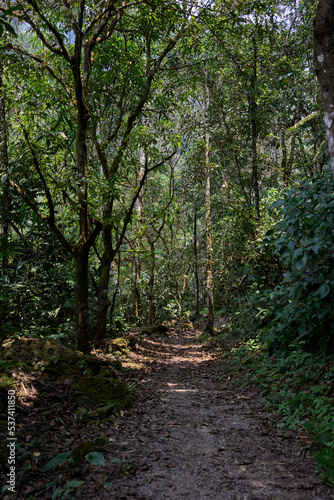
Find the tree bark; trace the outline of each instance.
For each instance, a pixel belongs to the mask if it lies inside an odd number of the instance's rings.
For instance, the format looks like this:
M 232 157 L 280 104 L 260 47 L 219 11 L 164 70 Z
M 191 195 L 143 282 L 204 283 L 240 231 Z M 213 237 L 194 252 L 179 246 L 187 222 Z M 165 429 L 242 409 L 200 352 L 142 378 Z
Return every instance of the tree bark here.
M 88 291 L 89 249 L 88 245 L 83 244 L 78 246 L 75 252 L 76 272 L 76 349 L 86 354 L 90 352 L 89 331 L 89 314 Z
M 287 163 L 287 152 L 286 139 L 286 135 L 283 123 L 281 123 L 280 126 L 280 140 L 282 152 L 281 169 L 281 171 L 283 175 L 283 181 L 284 183 L 286 179 Z
M 141 269 L 139 251 L 141 245 L 140 236 L 137 236 L 135 244 L 136 250 L 134 257 L 134 263 L 133 280 L 134 284 L 133 291 L 133 313 L 136 320 L 140 319 L 139 318 L 140 306 L 140 290 L 138 284 L 140 277 L 140 273 Z M 137 225 L 138 233 L 140 228 L 142 217 L 143 190 L 142 188 L 137 199 L 135 206 L 137 214 L 138 220 Z M 146 158 L 143 150 L 141 157 L 141 167 L 139 172 L 138 181 L 138 185 L 140 185 L 142 180 L 145 173 L 145 166 Z
M 112 248 L 112 236 L 110 223 L 104 226 L 102 233 L 103 241 L 103 252 L 100 267 L 100 272 L 97 296 L 97 311 L 95 335 L 94 341 L 95 345 L 99 344 L 102 340 L 106 338 L 106 330 L 108 310 L 111 304 L 108 294 L 110 271 L 112 262 L 115 255 Z M 112 210 L 108 207 L 108 214 Z M 112 203 L 109 200 L 108 205 Z
M 75 146 L 76 168 L 78 184 L 79 228 L 79 239 L 76 251 L 76 267 L 77 307 L 76 316 L 77 320 L 76 327 L 76 348 L 84 353 L 90 352 L 89 313 L 89 290 L 88 286 L 89 266 L 89 252 L 94 240 L 90 236 L 90 227 L 88 203 L 88 162 L 87 131 L 90 118 L 89 110 L 86 103 L 85 88 L 83 82 L 87 82 L 90 71 L 87 65 L 87 54 L 84 63 L 84 67 L 81 71 L 82 60 L 83 34 L 82 26 L 83 24 L 83 17 L 79 14 L 79 21 L 74 24 L 75 42 L 74 56 L 71 60 L 71 66 L 75 90 L 77 119 L 77 125 Z
M 108 309 L 111 305 L 111 301 L 108 297 L 109 278 L 111 265 L 123 241 L 125 234 L 128 225 L 135 206 L 140 199 L 144 182 L 148 173 L 145 162 L 140 170 L 138 189 L 133 197 L 132 202 L 129 207 L 124 219 L 123 226 L 114 248 L 112 247 L 111 230 L 111 225 L 107 224 L 103 230 L 103 241 L 104 249 L 101 261 L 101 266 L 98 293 L 98 313 L 95 338 L 95 343 L 101 342 L 106 336 L 106 326 Z M 113 205 L 111 200 L 105 205 L 104 216 L 105 220 L 111 220 L 112 218 Z
M 257 74 L 257 44 L 255 38 L 253 40 L 253 71 L 251 77 L 250 93 L 249 100 L 249 104 L 251 123 L 252 147 L 252 183 L 254 192 L 256 217 L 259 221 L 260 217 L 260 199 L 259 192 L 258 169 L 258 163 L 257 140 L 258 135 L 257 124 L 257 109 L 256 96 Z
M 113 316 L 115 308 L 116 300 L 118 293 L 119 295 L 120 287 L 120 281 L 121 277 L 120 273 L 121 265 L 121 255 L 119 252 L 119 255 L 118 264 L 116 260 L 117 259 L 113 259 L 112 265 L 116 271 L 117 275 L 115 286 L 115 290 L 111 301 L 109 319 L 110 317 L 110 323 L 112 326 L 113 322 Z
M 79 228 L 79 240 L 76 253 L 76 274 L 77 304 L 76 319 L 77 317 L 76 330 L 76 348 L 85 354 L 90 351 L 89 335 L 89 291 L 88 286 L 89 264 L 89 252 L 90 246 L 88 242 L 90 230 L 88 207 L 88 182 L 87 134 L 88 118 L 88 113 L 85 107 L 81 81 L 81 75 L 77 75 L 76 87 L 77 109 L 76 155 L 76 166 L 78 181 Z M 80 66 L 80 57 L 78 54 L 77 60 Z M 73 71 L 74 75 L 77 71 Z
M 139 319 L 140 305 L 140 292 L 139 288 L 138 283 L 140 279 L 140 262 L 139 255 L 140 254 L 136 253 L 134 259 L 133 280 L 134 284 L 133 285 L 133 314 L 135 319 L 137 320 Z
M 210 175 L 209 139 L 210 140 L 208 131 L 206 132 L 205 141 L 206 146 L 205 149 L 206 177 L 205 202 L 205 218 L 206 236 L 207 258 L 207 289 L 208 311 L 208 322 L 206 328 L 207 332 L 213 332 L 214 328 L 214 312 L 213 289 L 213 280 L 212 276 L 213 262 L 213 251 L 212 247 L 211 224 L 211 212 L 210 199 L 211 195 L 210 182 L 211 182 Z
M 151 262 L 149 282 L 148 284 L 149 286 L 149 301 L 148 322 L 149 326 L 153 326 L 154 320 L 155 311 L 154 310 L 154 290 L 155 268 L 155 247 L 154 243 L 150 238 L 149 242 L 150 252 L 150 258 Z
M 334 83 L 334 0 L 319 0 L 318 7 L 314 22 L 314 51 L 315 69 L 320 86 L 323 104 L 326 130 L 332 168 L 332 172 L 334 177 Z
M 195 210 L 194 219 L 194 293 L 195 297 L 194 304 L 196 314 L 199 315 L 199 287 L 198 266 L 198 262 L 197 241 L 197 214 Z

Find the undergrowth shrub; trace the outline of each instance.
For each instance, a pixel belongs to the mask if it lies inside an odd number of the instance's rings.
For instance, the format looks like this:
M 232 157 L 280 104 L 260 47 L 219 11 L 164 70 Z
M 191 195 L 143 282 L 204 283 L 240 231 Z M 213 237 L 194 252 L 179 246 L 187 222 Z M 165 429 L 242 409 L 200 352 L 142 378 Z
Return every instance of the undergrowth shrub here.
M 283 279 L 274 289 L 267 293 L 267 304 L 261 311 L 262 319 L 267 323 L 262 332 L 264 337 L 273 349 L 287 347 L 291 341 L 297 341 L 305 350 L 331 352 L 334 347 L 334 311 L 332 307 L 334 295 L 334 210 L 333 179 L 331 173 L 329 172 L 320 178 L 303 181 L 300 186 L 289 191 L 284 199 L 277 202 L 274 206 L 282 206 L 283 219 L 272 229 L 268 231 L 264 239 L 264 247 L 269 246 L 273 247 L 273 251 L 280 259 L 286 270 Z

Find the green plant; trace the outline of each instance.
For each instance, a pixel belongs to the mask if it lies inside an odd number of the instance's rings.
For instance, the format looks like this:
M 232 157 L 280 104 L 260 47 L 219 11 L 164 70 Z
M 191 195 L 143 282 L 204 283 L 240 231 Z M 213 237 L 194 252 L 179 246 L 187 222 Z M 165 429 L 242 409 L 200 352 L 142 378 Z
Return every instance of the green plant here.
M 110 442 L 106 436 L 98 436 L 92 440 L 79 443 L 74 449 L 58 454 L 47 462 L 41 472 L 45 472 L 65 463 L 71 463 L 82 464 L 86 459 L 91 465 L 103 466 L 105 465 L 103 453 L 106 452 L 105 446 Z
M 268 231 L 264 239 L 264 248 L 271 246 L 287 270 L 281 283 L 267 293 L 267 303 L 261 312 L 267 324 L 262 332 L 265 338 L 273 349 L 287 347 L 294 340 L 306 350 L 329 352 L 334 348 L 334 314 L 332 306 L 334 295 L 334 247 L 332 229 L 334 221 L 334 209 L 333 180 L 330 172 L 326 172 L 323 176 L 302 182 L 300 186 L 289 191 L 284 199 L 277 202 L 274 207 L 282 207 L 283 219 L 272 229 Z
M 73 498 L 73 494 L 77 495 L 76 494 L 79 488 L 81 488 L 84 483 L 84 481 L 82 481 L 74 479 L 75 480 L 68 481 L 63 487 L 59 487 L 54 491 L 52 496 L 52 500 L 55 500 L 59 498 Z

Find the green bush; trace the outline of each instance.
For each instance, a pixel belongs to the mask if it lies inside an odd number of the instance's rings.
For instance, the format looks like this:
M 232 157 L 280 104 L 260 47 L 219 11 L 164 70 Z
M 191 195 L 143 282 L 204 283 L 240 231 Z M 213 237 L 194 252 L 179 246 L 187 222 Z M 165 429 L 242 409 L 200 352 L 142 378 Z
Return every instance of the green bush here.
M 334 347 L 334 312 L 332 307 L 334 296 L 334 241 L 333 237 L 334 209 L 333 180 L 330 171 L 318 179 L 306 180 L 298 187 L 289 191 L 285 199 L 277 202 L 274 207 L 282 206 L 283 218 L 274 228 L 267 232 L 264 241 L 264 247 L 271 246 L 273 250 L 287 270 L 280 284 L 267 293 L 267 304 L 262 310 L 262 315 L 267 324 L 263 330 L 265 338 L 273 349 L 287 347 L 292 340 L 300 343 L 306 350 L 330 352 Z

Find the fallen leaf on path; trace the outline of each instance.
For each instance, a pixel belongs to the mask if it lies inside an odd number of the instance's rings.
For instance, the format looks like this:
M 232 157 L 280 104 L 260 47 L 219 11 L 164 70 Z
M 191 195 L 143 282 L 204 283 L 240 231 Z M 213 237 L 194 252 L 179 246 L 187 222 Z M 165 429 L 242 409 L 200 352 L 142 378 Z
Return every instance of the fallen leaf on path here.
M 259 481 L 250 481 L 251 486 L 258 488 L 264 488 L 268 485 L 266 483 Z

